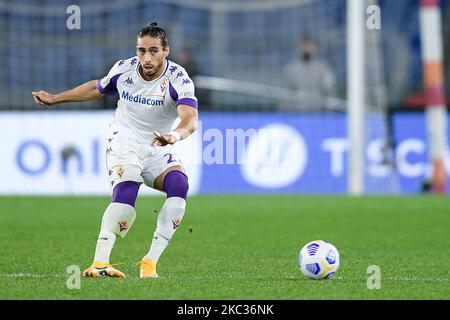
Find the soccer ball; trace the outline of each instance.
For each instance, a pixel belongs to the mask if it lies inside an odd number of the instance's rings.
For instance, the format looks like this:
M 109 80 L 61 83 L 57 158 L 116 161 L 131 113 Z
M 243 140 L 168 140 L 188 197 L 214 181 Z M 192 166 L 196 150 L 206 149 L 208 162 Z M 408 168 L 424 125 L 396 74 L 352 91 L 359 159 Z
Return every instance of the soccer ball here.
M 298 259 L 298 263 L 302 272 L 306 277 L 314 279 L 328 279 L 336 273 L 340 264 L 339 253 L 335 246 L 326 241 L 321 240 L 318 240 L 307 243 L 301 250 Z

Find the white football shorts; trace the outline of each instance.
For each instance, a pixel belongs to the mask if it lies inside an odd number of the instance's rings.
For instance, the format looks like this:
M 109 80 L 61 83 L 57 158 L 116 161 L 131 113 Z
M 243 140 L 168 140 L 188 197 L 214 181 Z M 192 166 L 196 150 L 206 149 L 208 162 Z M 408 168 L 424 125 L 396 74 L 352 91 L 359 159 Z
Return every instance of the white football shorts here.
M 150 141 L 148 144 L 139 143 L 135 139 L 114 136 L 108 139 L 107 144 L 106 164 L 108 171 L 110 182 L 110 186 L 113 187 L 119 183 L 125 181 L 135 181 L 146 185 L 153 188 L 154 180 L 168 168 L 174 166 L 183 165 L 177 154 L 173 145 L 159 146 L 152 146 Z

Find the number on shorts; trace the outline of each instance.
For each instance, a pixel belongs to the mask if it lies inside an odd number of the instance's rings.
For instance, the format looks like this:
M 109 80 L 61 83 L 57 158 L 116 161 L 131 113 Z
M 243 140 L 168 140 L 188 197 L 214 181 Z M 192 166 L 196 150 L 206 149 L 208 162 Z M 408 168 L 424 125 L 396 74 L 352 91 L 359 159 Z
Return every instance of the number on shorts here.
M 170 162 L 175 162 L 175 160 L 173 160 L 173 155 L 169 153 L 168 153 L 164 155 L 164 157 L 167 156 L 169 156 L 169 158 L 167 162 L 167 164 L 172 163 Z

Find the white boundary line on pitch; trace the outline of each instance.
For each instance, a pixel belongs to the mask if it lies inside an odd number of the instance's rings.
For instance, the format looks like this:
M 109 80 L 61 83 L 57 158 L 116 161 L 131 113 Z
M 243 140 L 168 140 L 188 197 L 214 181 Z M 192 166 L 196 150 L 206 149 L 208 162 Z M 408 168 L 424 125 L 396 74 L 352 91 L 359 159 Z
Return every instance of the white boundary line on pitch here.
M 57 278 L 63 278 L 64 276 L 65 275 L 47 274 L 40 274 L 22 273 L 12 273 L 10 274 L 2 274 L 2 276 L 9 278 L 44 278 L 48 277 Z
M 423 282 L 450 282 L 450 278 L 444 278 L 440 277 L 434 278 L 408 277 L 382 277 L 382 281 L 400 281 Z M 2 274 L 1 276 L 9 278 L 47 278 L 45 277 L 54 278 L 65 278 L 65 275 L 49 274 L 43 274 L 21 273 L 12 273 L 8 274 Z M 360 277 L 361 278 L 355 277 L 347 277 L 337 276 L 333 278 L 340 281 L 366 281 L 368 278 Z M 188 278 L 192 279 L 203 280 L 217 279 L 217 275 L 211 275 L 211 277 L 199 276 L 194 276 Z M 304 278 L 300 275 L 299 277 L 280 277 L 282 278 L 291 280 L 302 279 Z M 175 275 L 165 276 L 166 279 L 174 279 L 179 278 Z M 259 277 L 253 278 L 257 280 L 262 280 L 266 278 L 264 275 Z M 236 277 L 224 277 L 227 278 L 240 279 L 240 277 Z M 248 277 L 244 278 L 252 279 Z
M 444 278 L 440 277 L 434 278 L 412 277 L 396 277 L 398 276 L 390 277 L 383 277 L 382 275 L 381 280 L 384 281 L 402 281 L 423 282 L 450 282 L 450 278 Z M 366 278 L 358 278 L 342 277 L 338 276 L 334 278 L 339 280 L 364 281 L 368 279 Z

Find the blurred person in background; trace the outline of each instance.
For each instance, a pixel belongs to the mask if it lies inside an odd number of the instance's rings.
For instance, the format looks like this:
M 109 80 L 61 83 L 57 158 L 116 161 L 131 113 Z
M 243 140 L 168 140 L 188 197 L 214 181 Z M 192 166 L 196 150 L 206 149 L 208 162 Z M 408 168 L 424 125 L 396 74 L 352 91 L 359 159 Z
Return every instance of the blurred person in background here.
M 299 96 L 294 99 L 299 103 L 282 103 L 279 110 L 286 110 L 290 111 L 297 110 L 324 110 L 328 108 L 327 97 L 336 97 L 337 93 L 336 86 L 336 75 L 326 62 L 317 57 L 318 48 L 316 42 L 308 36 L 305 36 L 300 40 L 298 48 L 299 52 L 298 60 L 287 65 L 283 68 L 282 75 L 284 87 L 289 90 L 297 92 Z
M 192 78 L 199 74 L 197 62 L 193 60 L 191 53 L 187 48 L 184 48 L 178 52 L 175 56 L 174 60 L 177 64 L 182 65 L 190 76 Z
M 174 58 L 174 62 L 184 67 L 186 71 L 194 81 L 196 76 L 200 75 L 200 70 L 199 70 L 197 62 L 193 59 L 192 54 L 192 50 L 187 48 L 183 48 L 179 51 L 178 51 Z M 198 100 L 202 105 L 202 110 L 207 110 L 211 109 L 210 93 L 207 89 L 196 88 L 196 96 Z

